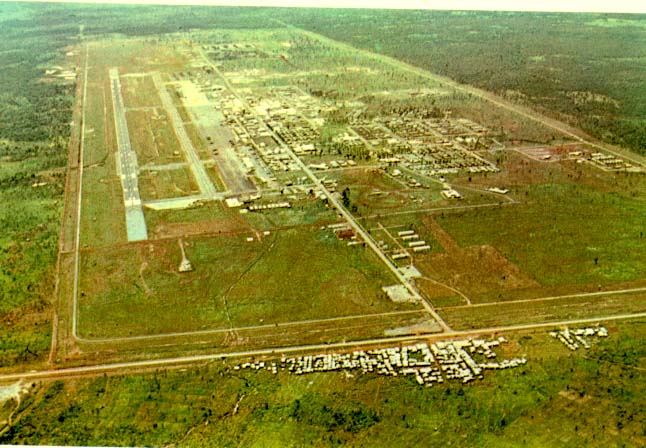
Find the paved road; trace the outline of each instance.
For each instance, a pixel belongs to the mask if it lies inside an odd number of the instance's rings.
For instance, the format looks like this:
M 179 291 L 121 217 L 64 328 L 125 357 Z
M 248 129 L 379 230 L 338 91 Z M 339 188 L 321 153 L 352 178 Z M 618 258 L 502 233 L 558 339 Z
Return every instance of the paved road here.
M 475 335 L 499 333 L 505 331 L 519 331 L 579 324 L 599 323 L 605 321 L 633 319 L 646 317 L 645 313 L 627 314 L 541 323 L 484 328 L 465 331 L 452 331 L 445 333 L 372 339 L 368 340 L 325 344 L 304 345 L 212 354 L 179 357 L 151 360 L 117 363 L 49 370 L 0 374 L 0 382 L 5 383 L 21 380 L 39 380 L 68 378 L 80 376 L 90 376 L 113 372 L 126 373 L 168 367 L 186 366 L 194 364 L 211 362 L 219 359 L 241 357 L 268 356 L 276 356 L 280 354 L 309 351 L 345 350 L 357 346 L 361 347 L 400 343 L 409 341 L 463 337 Z
M 159 73 L 155 73 L 152 78 L 161 98 L 163 105 L 169 116 L 182 150 L 200 190 L 203 195 L 209 198 L 215 198 L 218 192 L 211 181 L 199 157 L 196 149 L 190 139 L 184 128 L 182 120 L 163 82 Z
M 319 189 L 326 197 L 329 203 L 333 205 L 357 234 L 389 269 L 399 281 L 410 293 L 438 323 L 443 331 L 450 331 L 451 329 L 431 305 L 415 288 L 407 278 L 403 276 L 399 270 L 383 252 L 369 235 L 357 221 L 342 205 L 340 201 L 328 190 L 320 179 L 312 172 L 283 140 L 281 137 L 265 124 L 264 120 L 256 115 L 258 122 L 264 124 L 265 128 L 273 135 L 275 139 L 306 175 Z M 201 50 L 201 54 L 206 63 L 220 76 L 226 86 L 242 103 L 248 111 L 255 115 L 254 109 L 250 107 L 246 100 L 243 96 L 238 94 L 228 80 Z
M 117 173 L 120 177 L 123 190 L 128 241 L 139 241 L 147 239 L 147 230 L 142 208 L 138 185 L 138 165 L 136 153 L 131 146 L 121 91 L 118 68 L 111 68 L 109 72 L 114 110 L 114 120 L 118 146 L 117 159 Z

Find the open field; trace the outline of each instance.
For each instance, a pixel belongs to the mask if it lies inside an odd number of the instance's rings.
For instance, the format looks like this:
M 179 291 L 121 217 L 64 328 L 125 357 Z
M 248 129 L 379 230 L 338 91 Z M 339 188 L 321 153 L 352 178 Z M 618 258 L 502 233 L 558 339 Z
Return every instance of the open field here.
M 135 108 L 156 109 L 162 107 L 161 101 L 152 79 L 149 75 L 140 74 L 134 74 L 130 76 L 121 77 L 122 93 L 125 104 L 130 108 Z
M 85 111 L 86 134 L 84 138 L 83 165 L 83 195 L 81 205 L 81 245 L 103 245 L 117 242 L 126 241 L 126 229 L 123 217 L 125 212 L 120 182 L 115 172 L 116 163 L 115 154 L 117 147 L 110 89 L 107 68 L 102 69 L 95 65 L 104 56 L 95 52 L 95 46 L 90 46 L 88 50 L 88 66 L 96 67 L 88 70 L 88 81 Z
M 176 273 L 181 257 L 176 239 L 128 247 L 83 252 L 79 309 L 79 335 L 88 339 L 160 334 L 284 322 L 415 308 L 410 306 L 396 305 L 386 299 L 379 287 L 394 283 L 393 278 L 383 270 L 365 249 L 344 247 L 331 233 L 309 230 L 274 232 L 260 241 L 247 242 L 245 238 L 254 234 L 219 236 L 213 238 L 185 240 L 187 254 L 196 268 L 194 272 L 183 274 Z M 182 319 L 178 321 L 176 311 L 182 309 Z
M 254 325 L 234 328 L 224 328 L 186 333 L 172 333 L 156 336 L 150 336 L 98 339 L 93 340 L 85 339 L 77 341 L 78 350 L 92 354 L 93 360 L 108 363 L 118 360 L 122 361 L 162 360 L 175 357 L 179 354 L 186 356 L 195 356 L 219 354 L 225 357 L 232 351 L 270 349 L 282 350 L 297 341 L 305 346 L 320 344 L 342 344 L 348 341 L 369 338 L 382 339 L 384 336 L 426 334 L 440 331 L 433 321 L 423 310 L 409 310 L 382 313 L 344 316 L 279 323 Z M 83 364 L 83 359 L 72 356 L 67 360 L 67 365 Z
M 475 308 L 466 307 L 446 308 L 439 311 L 443 318 L 456 330 L 462 330 L 474 328 L 504 326 L 514 324 L 524 324 L 586 318 L 593 318 L 597 316 L 609 316 L 615 314 L 644 312 L 646 308 L 646 295 L 643 291 L 633 293 L 577 297 L 568 297 L 552 300 L 535 300 L 516 303 L 505 303 L 489 304 Z
M 187 168 L 169 170 L 161 170 L 155 171 L 151 170 L 139 176 L 139 187 L 141 192 L 142 200 L 150 200 L 177 197 L 187 196 L 199 194 L 199 189 L 193 178 L 191 171 Z
M 547 184 L 529 188 L 528 203 L 520 207 L 481 209 L 474 212 L 447 215 L 438 222 L 457 240 L 460 247 L 491 244 L 523 271 L 544 286 L 572 285 L 581 289 L 592 286 L 605 286 L 613 284 L 624 284 L 642 280 L 645 267 L 646 240 L 643 236 L 643 223 L 646 217 L 642 199 L 621 193 L 611 194 L 599 192 L 582 185 L 551 185 Z M 508 223 L 504 228 L 499 223 Z
M 195 125 L 191 123 L 184 126 L 186 131 L 192 143 L 196 149 L 199 156 L 200 160 L 211 160 L 212 157 L 207 148 L 207 144 L 199 133 Z
M 145 109 L 147 110 L 131 110 L 127 111 L 128 126 L 133 148 L 137 154 L 139 164 L 143 167 L 147 165 L 162 165 L 174 163 L 179 163 L 185 161 L 178 151 L 178 147 L 179 143 L 168 122 L 167 114 L 153 110 Z
M 160 211 L 145 209 L 145 214 L 150 238 L 180 237 L 204 233 L 214 234 L 219 233 L 252 233 L 254 228 L 236 211 L 232 211 L 220 203 L 215 202 L 185 209 Z

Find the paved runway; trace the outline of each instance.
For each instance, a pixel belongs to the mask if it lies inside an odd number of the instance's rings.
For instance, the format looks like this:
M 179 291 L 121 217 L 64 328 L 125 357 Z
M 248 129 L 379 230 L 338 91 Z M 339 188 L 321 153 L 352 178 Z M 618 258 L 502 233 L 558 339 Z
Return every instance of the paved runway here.
M 136 153 L 132 149 L 129 137 L 118 72 L 118 68 L 112 68 L 109 72 L 110 76 L 114 113 L 115 127 L 118 147 L 117 158 L 117 173 L 120 177 L 123 190 L 128 241 L 139 241 L 147 239 L 147 230 L 142 208 L 138 185 L 138 166 Z

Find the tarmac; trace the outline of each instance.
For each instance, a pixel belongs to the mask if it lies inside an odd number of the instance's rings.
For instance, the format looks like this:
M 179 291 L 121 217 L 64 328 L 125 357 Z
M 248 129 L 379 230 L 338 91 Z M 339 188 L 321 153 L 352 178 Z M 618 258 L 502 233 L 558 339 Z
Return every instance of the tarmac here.
M 109 71 L 114 109 L 114 117 L 118 148 L 116 160 L 117 164 L 117 172 L 121 180 L 123 191 L 124 203 L 126 211 L 125 215 L 128 241 L 139 241 L 147 239 L 147 231 L 138 186 L 138 166 L 137 157 L 131 146 L 121 91 L 118 69 L 113 67 Z

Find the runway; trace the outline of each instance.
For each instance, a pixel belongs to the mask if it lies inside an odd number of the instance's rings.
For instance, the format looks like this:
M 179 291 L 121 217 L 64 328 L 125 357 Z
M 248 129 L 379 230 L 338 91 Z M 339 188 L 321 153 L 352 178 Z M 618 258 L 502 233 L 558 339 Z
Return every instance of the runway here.
M 115 129 L 117 138 L 118 150 L 116 159 L 117 165 L 117 173 L 120 177 L 123 190 L 128 241 L 139 241 L 147 239 L 147 231 L 138 186 L 138 166 L 137 157 L 131 146 L 121 91 L 118 69 L 113 67 L 109 72 L 110 77 L 114 112 Z

